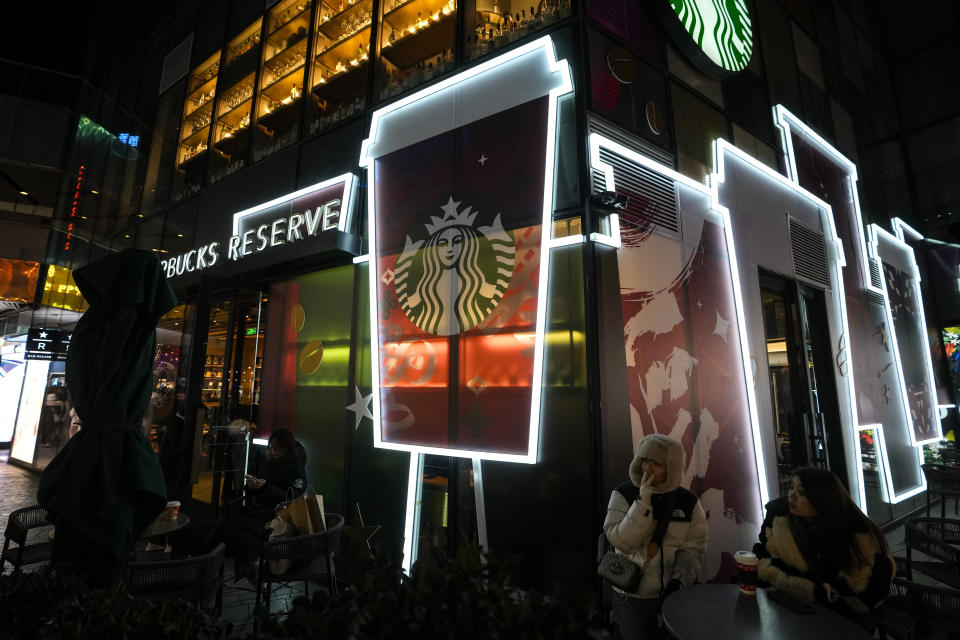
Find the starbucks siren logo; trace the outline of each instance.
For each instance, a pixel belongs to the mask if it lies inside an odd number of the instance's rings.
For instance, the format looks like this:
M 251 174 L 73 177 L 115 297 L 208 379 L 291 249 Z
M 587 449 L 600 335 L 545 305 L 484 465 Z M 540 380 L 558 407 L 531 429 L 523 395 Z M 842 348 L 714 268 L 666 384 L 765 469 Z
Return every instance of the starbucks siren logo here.
M 750 61 L 753 47 L 752 24 L 745 0 L 670 0 L 670 5 L 685 30 L 711 62 L 727 72 L 737 72 L 746 68 Z
M 431 216 L 430 221 L 424 225 L 428 239 L 413 241 L 408 234 L 395 266 L 395 287 L 402 310 L 412 323 L 426 332 L 437 335 L 454 335 L 473 328 L 487 318 L 501 300 L 508 286 L 515 265 L 515 249 L 512 237 L 503 229 L 499 213 L 489 226 L 473 226 L 479 213 L 468 206 L 461 211 L 451 195 L 446 205 L 441 206 L 442 217 Z

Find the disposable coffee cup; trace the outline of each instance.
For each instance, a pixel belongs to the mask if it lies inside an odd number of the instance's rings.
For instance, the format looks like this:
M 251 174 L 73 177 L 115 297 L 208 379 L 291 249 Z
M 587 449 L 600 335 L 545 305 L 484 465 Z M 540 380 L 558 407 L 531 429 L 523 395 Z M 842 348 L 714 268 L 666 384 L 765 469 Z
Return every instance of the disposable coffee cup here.
M 170 501 L 166 503 L 165 514 L 165 518 L 173 520 L 178 518 L 178 517 L 181 504 L 180 501 Z
M 735 560 L 737 568 L 739 584 L 741 593 L 749 595 L 756 595 L 757 583 L 758 558 L 754 553 L 746 551 L 738 551 L 735 555 Z

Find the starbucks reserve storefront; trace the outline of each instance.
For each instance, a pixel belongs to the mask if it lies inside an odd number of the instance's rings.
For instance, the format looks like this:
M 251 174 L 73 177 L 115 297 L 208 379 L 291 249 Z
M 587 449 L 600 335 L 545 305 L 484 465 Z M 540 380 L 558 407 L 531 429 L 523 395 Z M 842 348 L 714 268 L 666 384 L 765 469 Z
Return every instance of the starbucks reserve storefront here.
M 775 113 L 794 175 L 788 179 L 722 139 L 713 143 L 714 168 L 706 187 L 652 158 L 638 140 L 576 117 L 580 107 L 566 61 L 576 54 L 568 40 L 546 36 L 383 107 L 332 132 L 211 185 L 164 214 L 177 238 L 156 250 L 182 304 L 160 321 L 151 423 L 171 490 L 197 518 L 214 517 L 241 492 L 243 469 L 255 471 L 272 430 L 289 427 L 306 449 L 308 479 L 330 511 L 342 513 L 354 534 L 403 558 L 404 566 L 433 557 L 427 550 L 476 543 L 500 557 L 519 556 L 518 580 L 530 584 L 565 583 L 587 591 L 596 581 L 594 551 L 610 490 L 624 479 L 635 445 L 647 433 L 668 433 L 684 442 L 687 460 L 683 483 L 698 495 L 709 515 L 710 538 L 701 580 L 722 578 L 732 571 L 731 550 L 749 548 L 759 531 L 765 501 L 780 494 L 783 476 L 796 466 L 814 463 L 834 470 L 869 516 L 882 523 L 911 510 L 923 489 L 921 445 L 940 438 L 939 422 L 908 418 L 937 404 L 929 360 L 902 372 L 899 358 L 874 378 L 850 376 L 846 362 L 887 358 L 890 350 L 867 339 L 894 306 L 841 260 L 873 261 L 910 291 L 918 284 L 913 253 L 902 237 L 863 227 L 858 203 L 842 200 L 846 188 L 856 189 L 854 166 L 782 108 Z M 804 304 L 803 340 L 795 344 L 785 313 L 791 302 Z M 905 342 L 921 334 L 904 314 L 887 325 Z M 830 168 L 831 189 L 815 196 L 802 185 Z M 885 404 L 865 404 L 883 384 Z M 877 256 L 856 251 L 877 245 Z
M 254 469 L 266 448 L 261 444 L 275 428 L 290 427 L 306 450 L 308 479 L 329 509 L 410 564 L 432 547 L 448 550 L 470 543 L 525 557 L 521 571 L 533 582 L 544 576 L 587 585 L 593 569 L 590 555 L 557 561 L 562 549 L 587 548 L 595 538 L 592 469 L 584 454 L 590 450 L 581 247 L 552 245 L 554 237 L 579 239 L 577 224 L 553 220 L 553 190 L 558 103 L 572 98 L 568 68 L 556 60 L 552 42 L 546 38 L 509 56 L 497 73 L 520 89 L 491 97 L 482 84 L 465 80 L 448 92 L 424 90 L 435 103 L 470 98 L 475 110 L 438 120 L 424 106 L 385 109 L 362 143 L 323 163 L 332 169 L 308 186 L 285 193 L 270 189 L 236 190 L 217 200 L 212 187 L 180 206 L 198 210 L 192 241 L 159 253 L 164 270 L 183 303 L 159 322 L 153 421 L 159 455 L 175 476 L 171 488 L 196 518 L 214 517 L 241 487 L 239 467 Z M 548 509 L 564 509 L 570 520 L 546 547 L 541 536 Z M 247 452 L 240 420 L 255 425 Z

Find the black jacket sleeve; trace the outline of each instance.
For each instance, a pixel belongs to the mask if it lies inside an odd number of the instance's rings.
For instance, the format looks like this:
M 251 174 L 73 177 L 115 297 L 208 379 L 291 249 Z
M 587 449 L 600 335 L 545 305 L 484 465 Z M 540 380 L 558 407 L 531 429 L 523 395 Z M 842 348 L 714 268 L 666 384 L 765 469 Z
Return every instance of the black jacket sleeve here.
M 266 470 L 265 477 L 266 483 L 257 493 L 257 502 L 262 506 L 275 506 L 284 501 L 298 496 L 303 493 L 307 483 L 305 469 L 303 465 L 296 461 L 286 462 L 271 462 Z

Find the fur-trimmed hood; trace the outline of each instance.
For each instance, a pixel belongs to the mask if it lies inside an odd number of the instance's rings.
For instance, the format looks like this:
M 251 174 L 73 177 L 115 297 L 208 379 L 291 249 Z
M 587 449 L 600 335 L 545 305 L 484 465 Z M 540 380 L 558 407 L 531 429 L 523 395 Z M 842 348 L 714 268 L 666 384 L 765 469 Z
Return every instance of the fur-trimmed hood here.
M 666 479 L 655 487 L 659 493 L 668 493 L 679 487 L 683 476 L 685 465 L 685 454 L 682 444 L 678 440 L 662 434 L 652 434 L 644 437 L 639 444 L 636 455 L 629 467 L 629 476 L 633 484 L 640 487 L 643 475 L 641 464 L 641 458 L 648 458 L 666 465 L 667 469 Z

